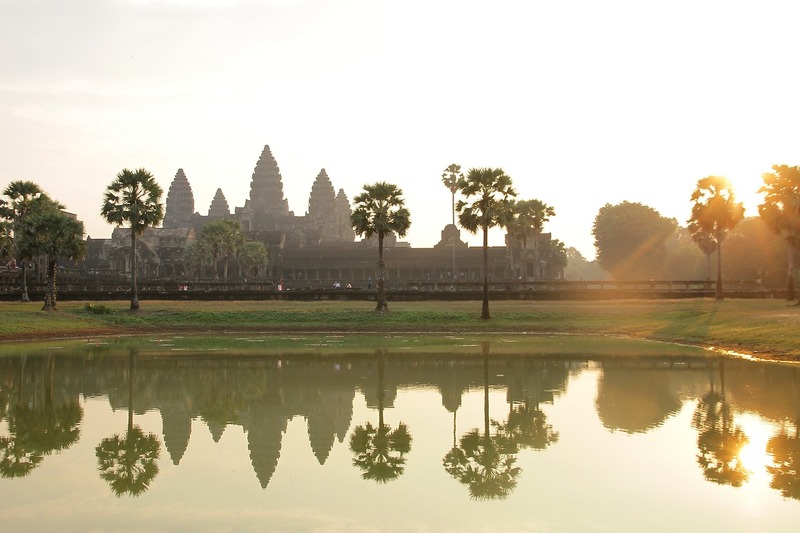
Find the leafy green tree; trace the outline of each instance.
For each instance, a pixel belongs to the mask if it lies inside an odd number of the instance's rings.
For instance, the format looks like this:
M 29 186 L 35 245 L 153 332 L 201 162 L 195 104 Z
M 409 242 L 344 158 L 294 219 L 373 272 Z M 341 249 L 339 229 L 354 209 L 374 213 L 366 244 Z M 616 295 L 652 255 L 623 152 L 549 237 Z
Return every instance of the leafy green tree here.
M 410 452 L 412 438 L 407 426 L 401 422 L 395 430 L 384 422 L 384 400 L 385 396 L 384 381 L 386 358 L 385 350 L 381 350 L 377 355 L 378 361 L 378 403 L 379 419 L 377 428 L 368 422 L 355 428 L 350 440 L 350 448 L 354 455 L 353 465 L 361 469 L 363 479 L 370 479 L 380 483 L 385 483 L 397 478 L 403 474 L 406 461 L 405 455 Z
M 57 309 L 56 288 L 57 260 L 62 259 L 78 261 L 84 258 L 86 254 L 86 244 L 83 239 L 84 227 L 82 222 L 51 205 L 51 208 L 35 212 L 26 217 L 24 221 L 19 227 L 17 238 L 20 249 L 25 251 L 25 255 L 32 257 L 42 255 L 47 255 L 47 288 L 43 310 L 53 311 Z
M 736 202 L 735 195 L 732 185 L 726 178 L 715 176 L 709 176 L 698 180 L 696 187 L 691 196 L 691 200 L 693 203 L 691 216 L 688 222 L 690 231 L 695 231 L 700 235 L 711 236 L 716 246 L 717 262 L 716 300 L 723 300 L 722 277 L 722 262 L 721 245 L 727 235 L 744 217 L 744 208 L 742 202 Z
M 211 254 L 213 275 L 215 280 L 219 279 L 218 270 L 218 264 L 221 259 L 224 259 L 224 272 L 223 277 L 227 282 L 229 261 L 231 257 L 235 256 L 244 241 L 239 222 L 225 219 L 208 222 L 202 229 L 199 237 Z
M 183 260 L 187 276 L 194 274 L 196 281 L 199 281 L 203 271 L 204 265 L 212 260 L 211 251 L 205 241 L 197 239 L 193 241 L 184 249 L 183 256 Z
M 161 201 L 163 191 L 151 173 L 143 168 L 132 170 L 125 168 L 117 174 L 116 178 L 108 187 L 105 194 L 101 214 L 106 221 L 119 227 L 128 224 L 131 232 L 131 310 L 139 310 L 137 279 L 138 274 L 137 257 L 137 237 L 142 236 L 147 227 L 157 227 L 164 218 L 164 205 Z
M 533 252 L 534 274 L 533 279 L 537 280 L 536 266 L 538 262 L 538 253 L 539 239 L 545 223 L 556 214 L 554 208 L 537 199 L 516 201 L 512 203 L 512 217 L 508 224 L 509 233 L 516 239 L 522 242 L 522 277 L 524 281 L 528 281 L 527 264 L 527 250 L 528 238 L 530 235 L 534 242 Z
M 7 261 L 14 257 L 14 242 L 12 232 L 12 225 L 9 223 L 4 221 L 0 221 L 0 261 Z
M 625 202 L 615 205 L 607 204 L 600 209 L 594 221 L 592 232 L 597 253 L 597 261 L 601 268 L 610 273 L 615 280 L 651 279 L 660 276 L 665 256 L 665 242 L 676 229 L 677 221 L 663 217 L 654 209 L 639 203 Z
M 470 232 L 474 234 L 479 230 L 483 230 L 483 295 L 481 319 L 490 319 L 488 293 L 488 230 L 494 226 L 505 227 L 511 218 L 512 197 L 516 197 L 511 178 L 500 168 L 474 168 L 469 170 L 467 176 L 458 180 L 458 189 L 467 200 L 460 200 L 455 207 L 459 215 L 459 223 Z
M 800 166 L 774 165 L 772 173 L 765 173 L 762 177 L 764 184 L 758 191 L 764 194 L 764 202 L 757 207 L 761 217 L 770 228 L 784 237 L 789 246 L 788 255 L 788 284 L 787 299 L 794 300 L 794 260 L 795 254 L 800 247 Z
M 369 238 L 374 235 L 378 235 L 378 260 L 376 264 L 376 311 L 382 313 L 388 312 L 388 306 L 386 298 L 385 285 L 384 236 L 394 234 L 404 237 L 411 224 L 410 213 L 406 207 L 402 190 L 395 185 L 384 182 L 377 182 L 371 185 L 364 185 L 364 191 L 353 199 L 356 205 L 351 217 L 351 223 L 357 235 Z
M 458 190 L 458 180 L 464 178 L 460 165 L 453 163 L 446 168 L 442 175 L 442 183 L 451 191 L 451 203 L 452 223 L 455 227 L 455 195 Z M 454 281 L 456 278 L 456 265 L 455 244 L 453 241 L 452 246 L 452 275 Z
M 41 208 L 48 207 L 52 202 L 36 183 L 29 181 L 13 181 L 2 192 L 8 199 L 0 199 L 0 217 L 10 221 L 12 225 L 11 231 L 15 234 L 27 216 Z M 22 301 L 30 301 L 27 289 L 27 262 L 34 258 L 23 254 L 23 251 L 17 248 L 17 255 L 21 269 L 21 294 Z
M 268 256 L 266 247 L 261 241 L 249 241 L 244 243 L 239 254 L 238 261 L 244 277 L 245 281 L 252 277 L 253 273 L 257 276 L 260 269 L 265 269 L 268 265 Z

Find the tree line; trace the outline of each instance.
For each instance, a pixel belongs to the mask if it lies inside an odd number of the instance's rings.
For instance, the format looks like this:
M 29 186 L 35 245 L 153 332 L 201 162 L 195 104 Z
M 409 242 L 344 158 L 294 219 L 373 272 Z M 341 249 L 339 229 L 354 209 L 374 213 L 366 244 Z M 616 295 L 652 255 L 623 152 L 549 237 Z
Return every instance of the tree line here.
M 722 245 L 744 218 L 744 209 L 728 179 L 710 175 L 699 180 L 690 198 L 693 210 L 685 228 L 680 228 L 676 220 L 663 217 L 656 210 L 638 203 L 605 204 L 597 214 L 592 229 L 599 267 L 616 279 L 649 279 L 664 274 L 669 247 L 680 248 L 689 238 L 706 256 L 708 274 L 712 255 L 716 253 L 717 267 L 716 298 L 722 299 Z M 490 319 L 488 293 L 488 232 L 493 226 L 506 228 L 510 237 L 522 244 L 521 278 L 527 281 L 528 243 L 533 242 L 534 266 L 537 262 L 539 239 L 545 225 L 555 214 L 554 208 L 537 199 L 517 200 L 511 177 L 500 168 L 472 168 L 465 174 L 457 164 L 450 164 L 442 175 L 442 182 L 451 192 L 452 221 L 473 234 L 483 233 L 483 292 L 481 318 Z M 31 181 L 15 181 L 7 186 L 0 201 L 0 259 L 13 258 L 21 263 L 22 300 L 28 301 L 26 274 L 27 262 L 39 256 L 47 256 L 48 281 L 44 309 L 56 309 L 56 264 L 59 259 L 78 261 L 86 257 L 83 224 Z M 131 250 L 131 310 L 139 309 L 137 282 L 137 240 L 147 228 L 156 227 L 164 220 L 163 191 L 148 170 L 121 170 L 106 190 L 100 213 L 109 224 L 130 228 Z M 404 237 L 412 223 L 401 189 L 393 184 L 381 181 L 366 185 L 356 198 L 350 221 L 358 236 L 378 238 L 378 259 L 376 263 L 376 312 L 388 312 L 385 288 L 384 238 L 393 234 Z M 247 241 L 237 221 L 221 220 L 208 223 L 183 255 L 187 269 L 199 278 L 205 266 L 210 266 L 215 280 L 219 278 L 219 262 L 223 261 L 223 275 L 227 280 L 229 260 L 235 257 L 246 279 L 268 265 L 267 252 L 262 242 Z M 758 208 L 760 221 L 775 234 L 784 238 L 788 252 L 787 279 L 789 298 L 794 299 L 794 259 L 800 239 L 800 166 L 775 165 L 772 172 L 763 174 L 764 201 Z M 580 260 L 580 254 L 557 241 L 547 253 L 565 265 L 570 257 Z M 453 242 L 453 273 L 455 277 L 455 246 Z M 457 192 L 463 197 L 456 202 Z
M 704 270 L 706 279 L 711 279 L 712 258 L 716 259 L 716 298 L 722 300 L 723 258 L 727 258 L 738 279 L 753 279 L 763 283 L 767 275 L 777 270 L 786 272 L 788 299 L 794 299 L 794 267 L 800 236 L 800 166 L 775 165 L 772 172 L 762 174 L 763 183 L 758 192 L 763 195 L 763 201 L 758 207 L 759 216 L 745 218 L 743 204 L 737 200 L 733 186 L 728 179 L 716 175 L 699 179 L 690 197 L 692 210 L 684 228 L 676 220 L 664 217 L 651 207 L 639 203 L 625 202 L 615 205 L 607 204 L 599 210 L 592 228 L 599 266 L 616 280 L 671 279 L 697 279 L 699 270 Z M 704 266 L 698 265 L 697 256 L 704 257 Z

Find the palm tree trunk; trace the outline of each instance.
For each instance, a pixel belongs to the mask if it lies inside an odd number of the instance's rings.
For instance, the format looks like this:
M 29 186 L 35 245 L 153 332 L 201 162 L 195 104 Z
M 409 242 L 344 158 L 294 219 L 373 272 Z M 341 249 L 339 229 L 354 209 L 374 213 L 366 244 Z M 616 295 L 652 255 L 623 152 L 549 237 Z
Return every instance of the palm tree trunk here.
M 522 267 L 523 285 L 523 289 L 528 280 L 527 265 L 527 234 L 523 232 L 522 259 Z
M 794 261 L 795 247 L 790 245 L 788 251 L 787 294 L 786 299 L 790 301 L 794 300 L 795 296 L 794 291 L 794 272 L 795 268 Z
M 722 279 L 721 268 L 722 270 L 721 251 L 721 243 L 718 235 L 717 242 L 717 269 L 716 292 L 716 300 L 723 300 Z
M 381 313 L 388 312 L 388 305 L 386 300 L 385 287 L 385 264 L 383 258 L 384 235 L 382 232 L 378 232 L 378 238 L 379 258 L 376 267 L 377 293 L 376 294 L 376 307 L 375 311 Z
M 47 267 L 48 275 L 47 287 L 45 297 L 45 301 L 42 310 L 51 311 L 56 310 L 56 291 L 55 287 L 56 265 L 56 260 L 50 260 Z
M 132 269 L 131 274 L 131 301 L 130 310 L 138 310 L 139 308 L 138 290 L 137 281 L 138 268 L 137 261 L 136 238 L 135 230 L 131 229 L 131 265 Z
M 456 273 L 456 265 L 455 242 L 455 232 L 451 239 L 452 253 L 452 278 L 454 282 L 457 278 Z M 451 190 L 452 224 L 455 230 L 455 201 L 454 203 L 455 192 Z
M 483 295 L 481 319 L 489 319 L 490 317 L 489 311 L 488 288 L 488 225 L 484 224 L 483 229 Z
M 21 259 L 21 287 L 22 293 L 21 297 L 23 302 L 28 302 L 30 301 L 28 293 L 27 284 L 27 262 L 25 259 Z

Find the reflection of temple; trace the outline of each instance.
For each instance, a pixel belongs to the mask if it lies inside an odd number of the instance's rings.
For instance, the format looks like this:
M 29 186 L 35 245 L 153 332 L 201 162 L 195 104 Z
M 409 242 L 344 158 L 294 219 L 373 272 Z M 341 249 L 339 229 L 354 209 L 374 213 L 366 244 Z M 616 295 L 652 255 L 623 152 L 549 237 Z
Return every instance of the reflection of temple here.
M 248 239 L 263 242 L 267 247 L 270 266 L 261 276 L 275 280 L 283 278 L 289 287 L 329 287 L 332 281 L 363 283 L 374 274 L 377 239 L 355 242 L 355 235 L 350 222 L 351 204 L 343 189 L 335 189 L 325 169 L 321 169 L 312 185 L 306 215 L 294 215 L 284 195 L 280 169 L 269 147 L 265 146 L 252 174 L 249 197 L 242 206 L 231 210 L 222 190 L 217 190 L 206 215 L 196 212 L 192 188 L 183 169 L 178 169 L 166 196 L 166 210 L 162 228 L 148 229 L 139 240 L 139 275 L 144 278 L 186 278 L 182 252 L 199 234 L 203 226 L 211 220 L 228 219 L 238 221 Z M 442 231 L 440 242 L 432 248 L 413 248 L 391 236 L 385 239 L 388 282 L 411 280 L 426 282 L 452 281 L 454 261 L 458 280 L 479 280 L 482 276 L 482 248 L 469 248 L 456 225 L 448 224 Z M 115 228 L 110 239 L 89 239 L 86 269 L 130 272 L 130 241 L 128 228 Z M 506 237 L 510 247 L 490 247 L 489 252 L 490 280 L 517 278 L 520 270 L 520 244 Z M 541 279 L 556 279 L 562 277 L 563 267 L 549 255 L 550 233 L 539 235 L 537 265 L 530 265 L 529 271 Z M 235 280 L 238 269 L 232 268 L 229 275 Z
M 160 358 L 141 355 L 137 358 L 132 396 L 129 392 L 130 367 L 127 357 L 93 357 L 89 359 L 61 352 L 58 356 L 0 357 L 0 422 L 5 421 L 12 438 L 3 440 L 0 452 L 9 468 L 0 473 L 7 477 L 24 475 L 46 460 L 47 455 L 69 447 L 78 440 L 82 415 L 79 398 L 107 397 L 113 410 L 126 410 L 132 397 L 137 415 L 156 410 L 161 414 L 163 439 L 170 461 L 178 466 L 191 446 L 192 431 L 205 426 L 215 441 L 219 441 L 231 425 L 247 433 L 247 444 L 255 481 L 266 488 L 280 464 L 283 440 L 289 422 L 298 417 L 305 419 L 311 449 L 318 463 L 324 464 L 335 446 L 344 445 L 353 423 L 353 405 L 357 391 L 372 409 L 377 408 L 378 365 L 374 357 L 311 358 L 243 357 L 208 358 L 199 356 Z M 607 429 L 641 434 L 663 423 L 688 401 L 703 397 L 709 389 L 722 390 L 721 368 L 715 359 L 684 360 L 671 366 L 652 358 L 609 358 L 592 366 L 601 372 L 595 404 L 598 415 Z M 728 360 L 724 367 L 724 391 L 731 413 L 750 411 L 786 427 L 775 441 L 776 454 L 797 444 L 796 428 L 800 417 L 800 370 L 776 365 L 756 367 L 754 362 Z M 407 356 L 388 354 L 383 378 L 384 408 L 392 408 L 399 391 L 407 389 L 440 390 L 442 407 L 455 414 L 465 393 L 482 389 L 485 383 L 481 358 L 443 355 Z M 504 387 L 509 405 L 535 405 L 553 403 L 564 389 L 577 364 L 556 357 L 492 357 L 489 387 Z M 791 488 L 798 479 L 787 466 L 781 470 L 787 494 L 799 494 Z

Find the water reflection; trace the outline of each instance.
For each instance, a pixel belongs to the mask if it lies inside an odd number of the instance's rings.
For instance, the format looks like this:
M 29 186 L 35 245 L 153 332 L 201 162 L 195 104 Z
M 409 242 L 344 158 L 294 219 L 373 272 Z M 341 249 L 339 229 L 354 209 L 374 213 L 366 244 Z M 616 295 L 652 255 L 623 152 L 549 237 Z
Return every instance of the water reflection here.
M 721 485 L 744 488 L 758 474 L 742 460 L 742 451 L 754 434 L 742 421 L 744 415 L 761 417 L 771 429 L 764 451 L 770 463 L 760 471 L 769 475 L 771 488 L 786 498 L 800 499 L 800 369 L 720 358 L 659 358 L 611 357 L 602 359 L 507 356 L 494 344 L 484 342 L 461 353 L 414 355 L 384 348 L 366 356 L 206 356 L 190 353 L 159 357 L 132 349 L 122 356 L 110 349 L 0 358 L 0 476 L 10 479 L 29 477 L 34 470 L 46 470 L 48 456 L 67 452 L 80 440 L 86 399 L 102 399 L 114 410 L 128 411 L 126 431 L 103 438 L 94 448 L 99 475 L 115 495 L 140 495 L 160 485 L 159 470 L 170 464 L 179 468 L 197 429 L 204 428 L 215 444 L 232 426 L 244 432 L 249 460 L 248 476 L 256 490 L 268 488 L 279 468 L 288 427 L 294 419 L 304 420 L 313 461 L 324 467 L 338 444 L 345 448 L 348 466 L 362 478 L 382 484 L 411 476 L 410 461 L 431 435 L 394 406 L 399 393 L 422 390 L 437 393 L 441 405 L 425 407 L 448 411 L 446 434 L 434 456 L 438 472 L 448 484 L 477 500 L 509 499 L 525 482 L 530 456 L 555 451 L 577 430 L 563 417 L 554 417 L 552 409 L 568 391 L 572 380 L 594 373 L 597 377 L 593 409 L 603 433 L 634 437 L 654 432 L 688 412 L 682 423 L 692 434 L 692 449 L 676 448 L 692 462 L 694 477 Z M 158 413 L 161 421 L 160 436 L 139 427 L 144 413 Z M 482 394 L 482 413 L 470 413 L 463 405 L 466 395 Z M 369 412 L 353 421 L 357 397 L 362 398 Z M 393 408 L 398 410 L 393 422 L 385 413 Z M 104 428 L 97 440 L 114 428 Z
M 112 491 L 116 496 L 129 495 L 138 496 L 147 490 L 159 471 L 157 461 L 160 455 L 160 442 L 154 433 L 145 434 L 140 427 L 133 425 L 134 386 L 136 363 L 138 351 L 132 348 L 129 352 L 128 391 L 128 421 L 127 430 L 124 437 L 118 434 L 103 439 L 95 449 L 101 478 L 109 483 Z
M 353 464 L 361 470 L 363 479 L 373 480 L 380 483 L 385 483 L 402 475 L 406 461 L 405 454 L 410 453 L 412 438 L 407 426 L 403 422 L 399 423 L 397 428 L 393 429 L 384 422 L 384 401 L 385 397 L 384 382 L 387 352 L 384 348 L 376 351 L 378 374 L 377 394 L 379 419 L 377 429 L 370 422 L 357 426 L 354 430 L 350 440 L 350 449 L 354 455 Z
M 27 357 L 11 360 L 7 368 L 6 383 L 13 380 L 15 387 L 4 386 L 0 394 L 0 411 L 8 424 L 8 435 L 0 437 L 0 475 L 7 478 L 25 477 L 41 464 L 46 456 L 66 450 L 78 440 L 83 411 L 78 402 L 77 395 L 67 394 L 58 389 L 54 356 L 47 356 L 29 361 Z

